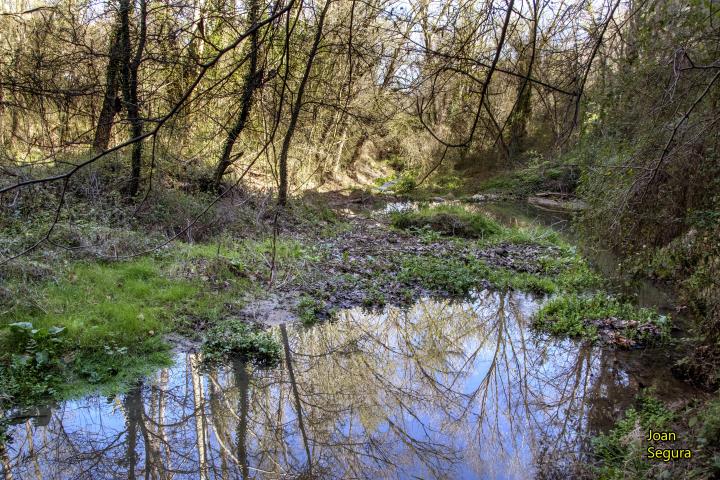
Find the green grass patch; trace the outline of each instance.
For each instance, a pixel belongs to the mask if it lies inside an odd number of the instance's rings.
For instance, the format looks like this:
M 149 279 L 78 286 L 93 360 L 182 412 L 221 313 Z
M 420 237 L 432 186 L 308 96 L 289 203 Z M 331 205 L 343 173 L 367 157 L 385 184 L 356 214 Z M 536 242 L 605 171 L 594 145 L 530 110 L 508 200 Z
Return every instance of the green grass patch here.
M 123 262 L 79 262 L 68 264 L 50 280 L 29 282 L 22 277 L 10 279 L 6 289 L 19 295 L 14 299 L 5 298 L 0 322 L 0 404 L 30 404 L 50 398 L 62 399 L 93 391 L 110 392 L 124 389 L 127 384 L 171 362 L 169 346 L 163 339 L 164 334 L 180 331 L 197 335 L 197 330 L 216 323 L 226 314 L 227 305 L 236 303 L 237 291 L 252 285 L 247 276 L 252 266 L 241 256 L 248 250 L 267 248 L 259 243 L 243 250 L 217 245 L 177 245 L 156 255 Z M 281 258 L 297 256 L 297 249 L 283 245 L 278 250 Z
M 397 212 L 392 214 L 391 222 L 394 227 L 405 230 L 416 229 L 424 229 L 428 228 L 444 235 L 471 238 L 483 238 L 499 234 L 501 230 L 500 224 L 480 213 L 471 212 L 461 206 L 442 205 L 433 207 L 423 207 L 416 211 Z
M 0 315 L 0 327 L 19 322 L 29 322 L 37 329 L 48 329 L 52 327 L 63 327 L 67 332 L 67 337 L 75 340 L 80 349 L 97 349 L 114 342 L 127 347 L 130 353 L 149 351 L 157 347 L 154 337 L 166 332 L 171 323 L 171 307 L 198 294 L 199 287 L 188 281 L 174 281 L 163 276 L 160 263 L 150 257 L 129 262 L 106 264 L 76 264 L 60 282 L 43 285 L 36 289 L 36 304 L 34 308 L 28 306 L 17 308 Z M 7 349 L 12 350 L 14 346 L 7 335 L 0 339 Z
M 505 193 L 522 196 L 541 191 L 574 191 L 580 180 L 580 172 L 576 165 L 575 159 L 570 157 L 551 159 L 546 159 L 536 152 L 530 151 L 526 153 L 525 166 L 513 171 L 502 173 L 481 183 L 479 187 L 480 191 Z
M 408 284 L 418 284 L 429 290 L 437 292 L 443 292 L 453 295 L 459 296 L 467 294 L 479 285 L 479 281 L 483 279 L 486 270 L 480 262 L 470 262 L 455 258 L 439 258 L 428 256 L 407 256 L 402 259 L 398 280 Z
M 599 331 L 603 324 L 599 321 L 611 319 L 612 323 L 607 325 L 625 338 L 635 342 L 646 343 L 654 341 L 657 337 L 664 338 L 669 334 L 669 321 L 667 317 L 659 314 L 655 310 L 639 307 L 606 294 L 584 295 L 570 293 L 560 295 L 550 300 L 539 310 L 534 319 L 534 326 L 557 336 L 582 337 L 594 340 L 598 339 Z
M 148 371 L 148 366 L 163 366 L 169 363 L 168 348 L 161 335 L 171 330 L 175 308 L 199 294 L 200 287 L 188 281 L 171 280 L 161 274 L 161 264 L 152 257 L 129 262 L 105 264 L 78 263 L 70 267 L 61 281 L 43 283 L 32 288 L 33 302 L 16 305 L 0 315 L 0 344 L 4 353 L 0 356 L 0 379 L 5 396 L 19 403 L 36 401 L 44 396 L 64 397 L 100 383 L 118 384 L 123 380 Z
M 556 276 L 513 271 L 509 269 L 492 267 L 483 261 L 472 258 L 468 259 L 456 258 L 439 258 L 427 256 L 407 256 L 402 259 L 398 280 L 408 284 L 417 284 L 431 291 L 442 292 L 456 296 L 466 295 L 472 290 L 481 286 L 482 279 L 488 281 L 493 287 L 504 290 L 508 289 L 517 290 L 541 294 L 548 294 L 561 291 L 565 288 L 574 288 L 580 283 L 586 283 L 587 279 L 583 278 L 583 282 L 574 282 L 567 278 L 570 274 L 566 272 Z
M 202 347 L 203 358 L 205 362 L 214 363 L 234 358 L 238 358 L 264 366 L 271 366 L 277 364 L 281 357 L 281 347 L 279 342 L 271 333 L 237 319 L 227 319 L 210 329 L 206 334 Z

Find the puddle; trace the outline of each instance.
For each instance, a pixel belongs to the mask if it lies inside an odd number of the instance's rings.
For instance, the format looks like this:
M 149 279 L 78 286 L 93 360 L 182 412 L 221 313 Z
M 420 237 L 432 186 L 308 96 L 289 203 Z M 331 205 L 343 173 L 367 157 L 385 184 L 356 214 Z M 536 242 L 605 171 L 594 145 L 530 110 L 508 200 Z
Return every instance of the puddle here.
M 337 321 L 308 329 L 281 325 L 272 331 L 284 345 L 285 359 L 276 369 L 264 370 L 238 362 L 203 372 L 197 353 L 178 353 L 175 366 L 158 372 L 127 393 L 109 399 L 95 396 L 61 403 L 41 418 L 10 426 L 11 439 L 2 455 L 6 479 L 78 479 L 149 478 L 153 479 L 320 478 L 480 478 L 517 479 L 560 476 L 588 453 L 588 437 L 606 429 L 642 388 L 655 387 L 662 399 L 686 397 L 688 387 L 674 380 L 653 351 L 622 352 L 539 336 L 529 329 L 530 317 L 538 307 L 538 299 L 519 293 L 505 294 L 483 291 L 464 304 L 423 299 L 408 310 L 392 308 L 376 314 L 355 310 L 342 311 Z

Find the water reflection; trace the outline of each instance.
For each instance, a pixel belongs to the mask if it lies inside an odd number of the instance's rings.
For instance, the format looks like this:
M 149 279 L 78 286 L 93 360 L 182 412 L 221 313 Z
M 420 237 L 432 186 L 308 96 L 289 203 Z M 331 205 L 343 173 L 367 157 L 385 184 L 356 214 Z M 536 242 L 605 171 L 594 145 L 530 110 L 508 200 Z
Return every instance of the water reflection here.
M 46 426 L 29 420 L 10 429 L 13 438 L 2 458 L 5 479 L 96 479 L 377 478 L 511 478 L 551 477 L 570 468 L 586 449 L 586 436 L 606 427 L 617 411 L 623 409 L 639 388 L 632 373 L 625 371 L 612 353 L 569 341 L 548 340 L 531 335 L 526 324 L 537 303 L 525 295 L 482 292 L 466 304 L 422 300 L 408 311 L 390 309 L 380 316 L 353 310 L 344 312 L 336 322 L 306 330 L 282 326 L 275 332 L 285 348 L 284 363 L 274 370 L 262 370 L 240 362 L 206 371 L 196 353 L 179 354 L 175 368 L 162 370 L 125 394 L 109 399 L 94 397 L 64 403 L 53 411 Z

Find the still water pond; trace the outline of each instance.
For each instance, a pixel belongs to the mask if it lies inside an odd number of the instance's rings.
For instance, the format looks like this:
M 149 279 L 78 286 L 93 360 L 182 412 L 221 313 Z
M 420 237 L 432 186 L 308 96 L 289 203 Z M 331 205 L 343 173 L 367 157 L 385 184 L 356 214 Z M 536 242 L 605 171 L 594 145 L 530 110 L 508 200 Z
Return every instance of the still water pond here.
M 528 328 L 540 300 L 520 293 L 502 294 L 483 290 L 466 303 L 425 300 L 406 310 L 391 308 L 376 314 L 355 310 L 344 311 L 336 321 L 308 329 L 281 325 L 274 332 L 284 347 L 284 360 L 276 369 L 264 370 L 240 362 L 208 370 L 201 368 L 197 353 L 178 353 L 174 367 L 157 372 L 128 393 L 112 398 L 94 396 L 64 403 L 11 428 L 12 440 L 2 457 L 6 479 L 98 479 L 391 478 L 481 478 L 518 479 L 560 476 L 588 454 L 589 436 L 603 430 L 627 407 L 641 388 L 654 386 L 662 398 L 677 398 L 687 388 L 673 380 L 658 352 L 622 352 L 539 336 Z

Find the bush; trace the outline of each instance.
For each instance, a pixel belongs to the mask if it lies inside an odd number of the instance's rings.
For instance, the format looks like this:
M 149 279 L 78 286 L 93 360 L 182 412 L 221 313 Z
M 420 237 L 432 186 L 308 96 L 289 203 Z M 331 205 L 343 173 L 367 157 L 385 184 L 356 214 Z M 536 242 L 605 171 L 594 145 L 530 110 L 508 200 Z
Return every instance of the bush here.
M 567 193 L 573 193 L 579 184 L 580 176 L 580 170 L 576 164 L 577 158 L 569 156 L 548 160 L 536 152 L 531 151 L 526 153 L 527 159 L 524 167 L 512 172 L 499 175 L 481 183 L 479 190 L 484 191 L 509 193 L 514 195 L 523 196 L 542 191 L 547 191 Z
M 309 296 L 303 296 L 296 307 L 299 317 L 305 326 L 309 326 L 313 325 L 327 317 L 327 312 L 323 302 L 320 301 Z
M 56 386 L 62 382 L 63 365 L 60 359 L 60 355 L 65 348 L 64 332 L 66 328 L 53 326 L 49 328 L 35 328 L 31 322 L 18 322 L 9 325 L 6 334 L 6 344 L 15 346 L 13 351 L 7 351 L 3 356 L 0 363 L 0 389 L 7 398 L 0 398 L 0 402 L 5 401 L 19 401 L 24 404 L 35 402 L 53 396 L 56 392 Z
M 419 257 L 409 256 L 403 259 L 398 279 L 409 284 L 418 284 L 427 289 L 436 292 L 444 292 L 451 295 L 465 295 L 478 286 L 488 270 L 478 262 L 464 262 L 460 260 L 451 258 L 447 259 L 425 256 Z

